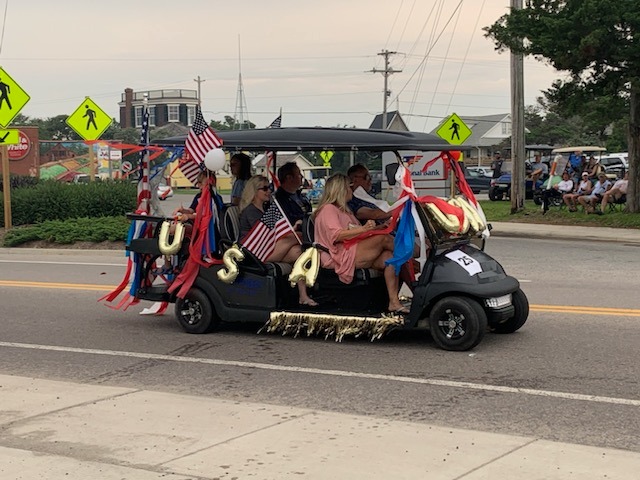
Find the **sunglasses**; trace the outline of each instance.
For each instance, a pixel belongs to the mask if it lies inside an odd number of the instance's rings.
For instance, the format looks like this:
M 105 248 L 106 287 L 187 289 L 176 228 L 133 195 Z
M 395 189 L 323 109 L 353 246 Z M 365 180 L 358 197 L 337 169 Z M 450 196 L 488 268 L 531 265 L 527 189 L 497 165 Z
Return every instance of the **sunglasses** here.
M 260 190 L 266 192 L 270 191 L 270 187 L 268 186 L 262 186 L 264 187 L 260 187 L 256 190 Z

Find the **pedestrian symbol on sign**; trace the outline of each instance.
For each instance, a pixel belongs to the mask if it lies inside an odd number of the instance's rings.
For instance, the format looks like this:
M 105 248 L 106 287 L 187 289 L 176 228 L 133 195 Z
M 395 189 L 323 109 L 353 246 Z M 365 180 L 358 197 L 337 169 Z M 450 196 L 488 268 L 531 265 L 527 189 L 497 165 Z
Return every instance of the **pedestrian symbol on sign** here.
M 4 82 L 0 80 L 0 109 L 5 101 L 7 105 L 11 111 L 12 107 L 9 98 L 10 90 L 10 86 Z
M 457 137 L 458 140 L 460 140 L 460 136 L 458 131 L 460 126 L 454 119 L 451 120 L 451 125 L 448 130 L 453 130 L 453 131 L 451 135 L 451 140 L 454 140 L 454 137 Z
M 82 118 L 87 117 L 87 123 L 86 130 L 89 130 L 90 125 L 93 125 L 93 128 L 97 130 L 98 129 L 95 120 L 96 113 L 94 109 L 89 108 L 89 105 L 85 105 L 85 106 L 86 111 Z

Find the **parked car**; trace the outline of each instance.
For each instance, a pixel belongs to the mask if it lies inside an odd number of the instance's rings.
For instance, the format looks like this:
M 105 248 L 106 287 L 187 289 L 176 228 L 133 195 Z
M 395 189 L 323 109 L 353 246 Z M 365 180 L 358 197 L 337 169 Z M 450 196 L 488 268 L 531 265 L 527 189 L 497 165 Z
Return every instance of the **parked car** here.
M 492 201 L 497 201 L 510 198 L 511 182 L 511 162 L 504 162 L 502 168 L 502 174 L 499 178 L 490 180 L 490 187 L 488 193 L 489 199 Z M 540 178 L 536 183 L 535 187 L 531 179 L 525 179 L 525 199 L 532 199 L 534 190 L 540 186 L 545 178 Z M 525 171 L 527 176 L 531 174 L 533 170 L 533 165 L 529 162 L 525 162 Z
M 90 178 L 89 174 L 77 174 L 73 179 L 73 183 L 80 184 L 87 184 L 90 182 Z M 94 177 L 95 181 L 100 181 L 102 180 L 98 174 L 95 174 Z
M 465 174 L 465 178 L 467 182 L 471 188 L 473 193 L 476 194 L 484 191 L 488 191 L 490 187 L 491 180 L 491 176 L 486 176 L 482 174 L 478 171 L 467 168 Z
M 383 175 L 381 170 L 370 170 L 370 174 L 372 178 L 372 185 L 370 193 L 373 197 L 379 198 L 379 196 L 382 191 L 382 181 Z
M 482 176 L 488 177 L 491 178 L 493 174 L 493 170 L 489 167 L 485 166 L 469 166 L 471 167 L 466 167 L 468 172 L 469 171 L 473 171 L 477 172 Z
M 162 201 L 173 196 L 174 193 L 172 187 L 168 185 L 159 185 L 157 189 L 157 193 L 158 199 Z

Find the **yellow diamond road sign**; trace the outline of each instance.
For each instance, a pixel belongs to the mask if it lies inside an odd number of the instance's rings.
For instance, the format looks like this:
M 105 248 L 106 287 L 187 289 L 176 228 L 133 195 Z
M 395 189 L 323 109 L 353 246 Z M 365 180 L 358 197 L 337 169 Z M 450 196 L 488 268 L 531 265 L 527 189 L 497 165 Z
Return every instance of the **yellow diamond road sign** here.
M 13 130 L 4 130 L 0 129 L 0 145 L 15 145 L 20 144 L 20 137 L 19 130 L 11 129 Z
M 112 119 L 92 100 L 87 96 L 77 109 L 67 118 L 66 123 L 85 140 L 97 140 L 112 123 Z
M 444 121 L 440 128 L 436 131 L 437 135 L 449 143 L 455 145 L 460 145 L 466 141 L 471 136 L 472 132 L 462 120 L 454 112 Z
M 6 128 L 30 99 L 29 95 L 22 89 L 4 69 L 0 67 L 0 126 Z

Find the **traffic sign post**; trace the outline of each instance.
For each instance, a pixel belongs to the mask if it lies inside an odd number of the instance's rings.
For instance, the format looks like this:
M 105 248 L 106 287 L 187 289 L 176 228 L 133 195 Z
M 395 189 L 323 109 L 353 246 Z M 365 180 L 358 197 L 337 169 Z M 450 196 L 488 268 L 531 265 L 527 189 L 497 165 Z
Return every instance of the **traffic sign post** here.
M 92 100 L 87 96 L 79 106 L 66 120 L 67 125 L 73 129 L 76 133 L 86 141 L 96 141 L 105 132 L 112 122 L 112 119 Z M 93 145 L 89 145 L 89 164 L 90 170 L 89 181 L 92 182 L 95 180 L 96 167 L 95 162 L 95 155 L 93 149 Z
M 0 68 L 0 126 L 6 128 L 17 115 L 30 99 L 29 95 L 21 87 L 1 66 Z
M 449 143 L 453 145 L 460 145 L 466 141 L 472 134 L 472 132 L 457 114 L 453 113 L 443 122 L 441 126 L 436 132 L 436 134 Z
M 6 128 L 31 98 L 22 88 L 1 66 L 0 68 L 0 126 Z M 13 133 L 8 133 L 4 138 L 4 143 L 0 142 L 0 154 L 2 167 L 3 185 L 4 215 L 4 219 L 5 229 L 9 230 L 12 226 L 11 207 L 9 155 L 7 146 L 15 137 Z M 3 131 L 1 137 L 8 131 Z M 18 135 L 18 141 L 14 143 L 19 143 L 19 132 Z
M 320 156 L 323 160 L 323 167 L 330 168 L 331 168 L 331 158 L 333 157 L 334 153 L 333 151 L 322 151 L 321 153 L 320 151 Z
M 20 144 L 20 134 L 19 130 L 13 129 L 11 130 L 0 130 L 0 145 L 16 145 Z

